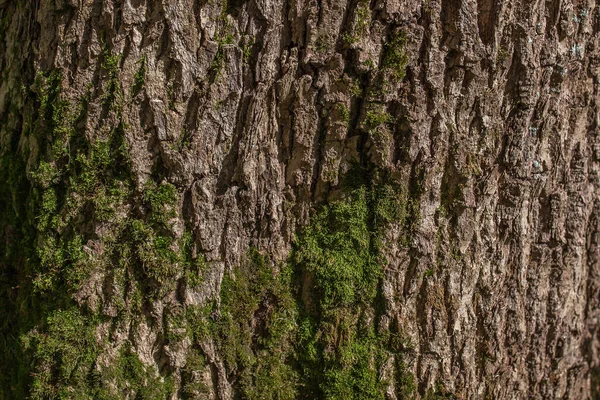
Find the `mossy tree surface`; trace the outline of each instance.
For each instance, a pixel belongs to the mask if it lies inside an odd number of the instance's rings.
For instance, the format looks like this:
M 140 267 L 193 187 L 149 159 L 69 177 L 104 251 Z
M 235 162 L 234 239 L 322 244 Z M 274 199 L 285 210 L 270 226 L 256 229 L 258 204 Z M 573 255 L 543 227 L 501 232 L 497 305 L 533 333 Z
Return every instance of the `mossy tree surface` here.
M 276 277 L 268 259 L 253 249 L 248 255 L 246 260 L 235 272 L 235 276 L 227 276 L 223 279 L 221 294 L 221 316 L 214 325 L 214 335 L 228 370 L 233 375 L 236 386 L 243 398 L 258 399 L 297 399 L 299 376 L 293 365 L 295 337 L 297 329 L 296 321 L 297 309 L 291 289 L 291 271 L 288 266 L 282 266 Z
M 376 328 L 381 311 L 379 305 L 379 289 L 384 263 L 381 253 L 381 233 L 393 221 L 402 225 L 410 218 L 412 209 L 404 191 L 384 178 L 382 173 L 371 171 L 366 174 L 352 174 L 345 199 L 321 207 L 298 237 L 289 261 L 275 268 L 269 264 L 267 258 L 252 250 L 243 264 L 224 278 L 221 294 L 221 312 L 211 329 L 238 393 L 242 398 L 263 399 L 323 398 L 328 399 L 383 399 L 385 390 L 390 383 L 381 373 L 385 363 L 395 357 L 397 389 L 404 398 L 411 398 L 415 389 L 413 380 L 402 361 L 403 345 L 399 333 Z
M 109 398 L 122 389 L 139 398 L 165 398 L 173 389 L 172 382 L 141 364 L 132 348 L 125 345 L 110 365 L 100 366 L 96 363 L 104 345 L 97 342 L 96 331 L 98 324 L 134 318 L 143 306 L 143 298 L 152 298 L 172 289 L 181 268 L 189 286 L 200 284 L 203 260 L 192 257 L 193 236 L 187 232 L 178 240 L 171 231 L 171 220 L 177 217 L 178 192 L 172 184 L 150 180 L 139 194 L 134 188 L 129 173 L 123 122 L 118 123 L 106 136 L 83 140 L 72 134 L 75 121 L 85 117 L 86 96 L 76 108 L 60 100 L 60 75 L 39 76 L 40 116 L 37 124 L 52 141 L 40 138 L 46 148 L 30 176 L 11 177 L 14 191 L 27 191 L 28 205 L 35 216 L 22 227 L 25 258 L 32 277 L 29 289 L 13 301 L 37 311 L 12 329 L 21 344 L 4 347 L 23 349 L 24 353 L 9 355 L 19 367 L 7 374 L 13 385 L 34 398 Z M 387 381 L 379 374 L 384 363 L 401 350 L 392 345 L 394 334 L 376 329 L 378 290 L 384 264 L 380 251 L 380 233 L 392 220 L 405 225 L 412 213 L 404 191 L 372 172 L 349 175 L 355 181 L 349 184 L 345 199 L 322 206 L 298 237 L 289 262 L 274 268 L 267 257 L 252 249 L 245 262 L 223 280 L 219 318 L 209 318 L 210 307 L 190 307 L 182 314 L 170 315 L 166 338 L 175 343 L 189 336 L 196 347 L 190 354 L 189 368 L 202 368 L 205 364 L 198 344 L 212 338 L 218 346 L 239 396 L 251 399 L 292 399 L 307 396 L 332 399 L 383 399 Z M 117 290 L 96 309 L 77 305 L 72 297 L 96 270 L 111 271 L 110 279 Z M 92 233 L 72 228 L 85 212 L 95 224 L 105 224 L 104 252 L 96 254 L 83 250 Z M 189 377 L 191 372 L 183 372 L 182 396 L 191 398 L 204 388 Z M 142 208 L 120 212 L 134 197 L 139 199 Z M 410 392 L 413 388 L 401 365 L 397 374 Z M 102 313 L 102 307 L 115 306 L 119 315 L 112 319 Z
M 144 298 L 150 298 L 166 288 L 178 269 L 193 264 L 182 243 L 172 232 L 170 218 L 174 218 L 178 198 L 174 186 L 168 183 L 151 180 L 140 194 L 134 188 L 125 136 L 126 124 L 122 117 L 122 90 L 118 78 L 118 57 L 104 56 L 108 82 L 102 96 L 108 122 L 91 134 L 84 130 L 88 105 L 93 95 L 91 88 L 76 102 L 68 100 L 63 93 L 63 78 L 59 71 L 37 74 L 31 92 L 25 93 L 31 117 L 20 133 L 20 143 L 30 143 L 30 147 L 2 146 L 2 180 L 8 184 L 1 192 L 2 229 L 12 233 L 9 241 L 3 241 L 2 264 L 7 266 L 6 286 L 13 290 L 2 295 L 2 303 L 11 315 L 4 319 L 1 349 L 5 362 L 1 371 L 3 387 L 11 387 L 9 398 L 114 398 L 119 390 L 126 387 L 138 398 L 165 398 L 170 390 L 167 378 L 153 378 L 156 374 L 141 364 L 134 352 L 129 352 L 109 365 L 99 365 L 97 359 L 103 348 L 96 333 L 98 324 L 113 325 L 139 314 Z M 105 274 L 105 283 L 115 289 L 98 303 L 76 301 L 76 295 L 96 274 Z M 141 208 L 128 207 L 141 196 Z M 112 308 L 117 310 L 116 318 L 103 310 Z M 101 251 L 90 247 L 94 242 L 101 243 Z M 103 233 L 101 237 L 96 236 L 100 226 Z
M 301 298 L 301 316 L 299 320 L 299 346 L 298 357 L 307 390 L 315 397 L 331 399 L 383 399 L 385 389 L 390 383 L 381 374 L 384 363 L 398 354 L 399 350 L 392 345 L 392 337 L 398 333 L 378 330 L 377 323 L 381 310 L 379 306 L 379 287 L 385 262 L 381 254 L 381 232 L 391 221 L 400 222 L 409 216 L 404 192 L 386 179 L 378 171 L 367 171 L 366 176 L 361 176 L 350 185 L 348 194 L 345 200 L 332 203 L 321 210 L 299 238 L 292 259 L 301 277 L 303 284 Z
M 200 286 L 205 263 L 201 256 L 194 256 L 194 236 L 188 231 L 178 236 L 173 226 L 180 216 L 180 190 L 156 173 L 140 188 L 134 181 L 126 132 L 128 128 L 123 112 L 127 96 L 119 80 L 121 58 L 102 50 L 103 84 L 74 100 L 67 97 L 62 73 L 57 70 L 37 74 L 29 90 L 24 88 L 22 101 L 7 118 L 21 118 L 16 135 L 2 144 L 0 178 L 8 184 L 0 188 L 0 226 L 7 240 L 0 242 L 3 287 L 9 288 L 0 298 L 7 315 L 3 322 L 0 347 L 5 363 L 0 369 L 2 387 L 12 389 L 7 398 L 59 399 L 114 398 L 123 395 L 139 399 L 166 399 L 177 389 L 168 372 L 143 365 L 128 339 L 108 360 L 104 357 L 111 338 L 99 333 L 102 327 L 114 332 L 118 325 L 134 324 L 143 317 L 145 303 L 174 292 L 182 281 L 189 287 Z M 415 387 L 401 360 L 402 347 L 394 344 L 399 334 L 378 328 L 380 283 L 385 262 L 381 254 L 381 233 L 392 222 L 408 228 L 416 213 L 405 191 L 391 182 L 384 172 L 372 167 L 348 175 L 355 180 L 346 187 L 344 199 L 321 206 L 307 226 L 299 234 L 289 261 L 277 266 L 255 249 L 222 283 L 220 306 L 192 306 L 165 313 L 164 341 L 175 345 L 189 339 L 192 344 L 186 367 L 182 370 L 180 396 L 192 399 L 206 389 L 193 373 L 207 366 L 201 344 L 212 340 L 218 349 L 238 396 L 250 399 L 324 398 L 329 399 L 383 399 L 388 382 L 381 372 L 388 360 L 396 358 L 396 384 L 409 396 Z M 76 297 L 98 275 L 111 290 L 95 302 Z M 88 104 L 99 99 L 106 119 L 94 132 L 86 132 Z M 141 94 L 146 72 L 146 59 L 142 56 L 130 95 Z M 367 114 L 367 124 L 374 128 L 390 121 L 387 112 Z

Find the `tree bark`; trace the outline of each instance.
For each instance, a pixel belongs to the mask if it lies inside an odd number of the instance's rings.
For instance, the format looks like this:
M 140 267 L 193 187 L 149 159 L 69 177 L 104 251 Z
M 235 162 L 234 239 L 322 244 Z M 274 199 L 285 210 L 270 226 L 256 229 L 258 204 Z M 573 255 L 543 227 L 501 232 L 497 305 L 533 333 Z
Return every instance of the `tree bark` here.
M 361 398 L 356 389 L 345 398 L 600 399 L 600 130 L 599 126 L 600 12 L 595 1 L 441 0 L 335 1 L 72 0 L 0 1 L 0 185 L 2 356 L 0 398 L 111 398 L 276 398 L 259 388 L 258 359 L 281 355 L 283 369 L 269 371 L 269 379 L 294 370 L 298 387 L 292 395 L 272 386 L 280 398 L 336 398 L 325 377 L 313 392 L 293 338 L 267 345 L 260 340 L 275 337 L 270 322 L 288 298 L 298 309 L 289 321 L 317 306 L 324 364 L 329 343 L 337 350 L 353 336 L 331 321 L 352 321 L 339 310 L 363 316 L 348 324 L 371 326 L 377 338 L 390 331 L 402 338 L 400 349 L 382 346 L 385 361 L 379 362 L 374 349 L 365 352 L 381 388 Z M 361 197 L 344 185 L 347 177 L 359 176 L 357 170 L 367 171 L 363 190 L 368 210 L 359 216 L 370 238 L 348 249 L 366 249 L 356 257 L 375 257 L 381 268 L 376 296 L 362 305 L 360 290 L 351 306 L 336 302 L 336 316 L 325 316 L 320 274 L 337 268 L 302 253 L 317 241 L 324 255 L 330 248 L 309 235 L 320 228 L 332 235 L 345 235 L 360 224 L 338 222 L 347 209 L 360 210 Z M 379 188 L 394 188 L 393 216 L 379 222 Z M 248 292 L 248 322 L 235 311 L 222 286 L 236 295 Z M 239 343 L 254 343 L 248 353 L 226 337 L 231 326 L 240 327 Z M 273 275 L 266 288 L 253 281 L 265 262 Z M 292 265 L 298 276 L 279 288 L 284 265 Z M 193 321 L 210 325 L 203 337 Z M 336 221 L 319 226 L 325 211 Z M 329 323 L 337 344 L 325 339 Z M 233 362 L 226 346 L 237 346 Z M 252 354 L 248 365 L 239 354 Z

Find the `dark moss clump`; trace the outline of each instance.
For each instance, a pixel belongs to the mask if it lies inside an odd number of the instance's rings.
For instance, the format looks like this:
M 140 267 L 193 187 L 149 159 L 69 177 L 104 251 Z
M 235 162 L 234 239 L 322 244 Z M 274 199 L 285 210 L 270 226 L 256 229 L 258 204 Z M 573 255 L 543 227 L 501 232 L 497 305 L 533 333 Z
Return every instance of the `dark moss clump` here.
M 296 327 L 296 305 L 291 292 L 291 275 L 288 267 L 283 265 L 276 277 L 273 273 L 273 269 L 267 259 L 256 250 L 251 250 L 246 261 L 235 270 L 233 276 L 224 276 L 221 293 L 221 315 L 214 325 L 214 334 L 228 371 L 236 376 L 236 387 L 243 398 L 278 399 L 294 399 L 297 395 L 299 379 L 297 372 L 292 366 L 293 362 Z
M 62 398 L 68 398 L 71 392 L 87 393 L 90 386 L 90 373 L 93 368 L 95 360 L 98 354 L 98 348 L 94 335 L 93 324 L 90 324 L 89 316 L 82 315 L 76 307 L 65 310 L 56 310 L 48 314 L 41 329 L 31 331 L 22 337 L 24 351 L 32 350 L 35 355 L 36 363 L 30 388 L 31 399 Z
M 400 33 L 395 33 L 385 45 L 385 49 L 383 63 L 383 67 L 389 70 L 393 78 L 398 82 L 402 81 L 406 75 L 406 68 L 409 62 L 408 56 L 405 50 L 406 43 L 406 39 L 404 35 Z
M 371 182 L 352 190 L 346 200 L 333 203 L 322 209 L 314 218 L 298 240 L 292 260 L 300 274 L 303 287 L 301 299 L 302 311 L 299 324 L 299 343 L 297 356 L 306 385 L 305 390 L 311 396 L 329 399 L 384 399 L 384 392 L 388 382 L 379 374 L 383 365 L 395 352 L 389 345 L 389 333 L 376 330 L 377 300 L 384 262 L 379 253 L 381 227 L 402 216 L 397 211 L 402 209 L 401 198 L 391 185 Z

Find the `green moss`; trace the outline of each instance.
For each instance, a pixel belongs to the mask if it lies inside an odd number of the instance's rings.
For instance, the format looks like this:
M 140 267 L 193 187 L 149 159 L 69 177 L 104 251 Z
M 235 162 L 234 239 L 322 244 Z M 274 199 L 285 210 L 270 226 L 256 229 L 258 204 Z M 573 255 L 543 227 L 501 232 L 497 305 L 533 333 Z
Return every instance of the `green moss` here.
M 203 374 L 208 368 L 205 357 L 203 355 L 200 350 L 194 349 L 187 357 L 185 366 L 183 369 L 182 373 L 181 394 L 183 399 L 196 399 L 209 393 L 209 389 L 205 382 L 202 380 Z
M 159 184 L 150 180 L 146 185 L 141 197 L 146 210 L 146 218 L 129 218 L 125 220 L 119 258 L 131 259 L 131 263 L 136 267 L 144 287 L 156 295 L 174 289 L 176 282 L 175 278 L 179 273 L 179 268 L 186 265 L 186 261 L 191 263 L 191 256 L 184 253 L 190 250 L 191 238 L 185 238 L 181 241 L 177 241 L 172 231 L 171 220 L 177 216 L 176 204 L 178 199 L 177 191 L 173 185 L 165 182 Z
M 97 189 L 93 198 L 92 197 L 92 202 L 94 209 L 94 215 L 97 221 L 102 222 L 107 222 L 115 219 L 116 215 L 115 205 L 122 204 L 124 203 L 129 193 L 127 186 L 123 181 L 115 181 L 113 186 L 108 187 L 102 186 Z
M 215 323 L 214 328 L 218 345 L 228 371 L 235 372 L 239 379 L 236 388 L 242 397 L 261 399 L 295 399 L 297 392 L 298 375 L 289 363 L 293 355 L 293 338 L 296 328 L 296 306 L 290 291 L 290 271 L 284 268 L 275 277 L 268 260 L 255 250 L 251 250 L 245 262 L 234 271 L 234 275 L 224 277 L 221 292 L 221 317 Z M 257 324 L 252 323 L 257 317 L 261 321 Z
M 42 231 L 49 228 L 56 228 L 58 220 L 57 209 L 58 205 L 58 201 L 55 190 L 51 188 L 44 190 L 41 194 L 41 203 L 40 212 L 37 218 L 38 222 L 37 228 Z
M 337 103 L 337 105 L 338 111 L 342 121 L 346 123 L 350 123 L 350 111 L 348 107 L 343 103 Z
M 360 84 L 359 80 L 354 80 L 349 86 L 349 91 L 352 96 L 356 98 L 360 98 L 364 97 L 363 89 Z
M 175 107 L 176 101 L 175 85 L 172 81 L 170 84 L 168 84 L 166 88 L 167 96 L 168 109 L 172 111 L 176 111 L 176 105 Z
M 86 303 L 77 305 L 72 297 L 97 270 L 114 289 L 102 301 L 99 307 L 117 307 L 117 320 L 138 314 L 145 300 L 160 291 L 148 281 L 172 280 L 179 265 L 198 266 L 197 257 L 186 256 L 170 227 L 170 221 L 176 214 L 178 196 L 174 187 L 166 183 L 150 183 L 141 194 L 134 191 L 124 122 L 102 127 L 92 139 L 85 133 L 74 135 L 77 126 L 85 117 L 88 103 L 94 99 L 90 88 L 77 104 L 70 104 L 62 93 L 63 80 L 59 72 L 37 75 L 34 87 L 35 99 L 30 99 L 29 142 L 36 142 L 37 153 L 33 155 L 3 146 L 0 153 L 2 165 L 0 175 L 9 186 L 0 190 L 0 210 L 7 211 L 0 216 L 0 231 L 15 232 L 8 239 L 10 244 L 0 241 L 0 261 L 11 267 L 12 276 L 1 284 L 15 288 L 16 295 L 0 296 L 0 306 L 12 310 L 4 324 L 0 352 L 15 368 L 0 370 L 2 390 L 10 384 L 18 398 L 115 398 L 123 394 L 109 390 L 108 380 L 124 375 L 118 371 L 111 375 L 95 365 L 101 346 L 95 342 L 95 328 L 98 323 L 97 310 L 88 310 Z M 121 90 L 117 78 L 120 57 L 104 56 L 103 65 L 108 82 L 100 100 L 111 103 L 107 110 L 120 121 Z M 154 372 L 139 372 L 125 380 L 123 390 L 133 390 L 138 398 L 161 398 L 166 383 Z M 135 369 L 140 366 L 126 353 L 122 364 Z M 141 209 L 129 206 L 133 199 L 141 199 Z M 25 165 L 33 159 L 31 173 L 27 177 Z M 177 282 L 170 282 L 161 289 L 167 290 Z M 22 343 L 15 343 L 14 337 L 23 337 Z M 138 384 L 126 383 L 135 378 Z
M 122 113 L 123 101 L 123 91 L 118 77 L 120 64 L 123 55 L 112 55 L 107 47 L 103 52 L 103 60 L 102 67 L 105 71 L 107 75 L 107 82 L 104 88 L 104 93 L 102 99 L 103 104 L 113 110 L 120 114 Z
M 371 20 L 370 2 L 362 0 L 357 4 L 353 17 L 353 25 L 351 33 L 347 32 L 342 34 L 342 38 L 345 42 L 349 44 L 353 44 L 357 42 L 368 33 Z
M 23 171 L 30 154 L 14 155 L 3 147 L 0 174 L 9 185 L 0 189 L 0 226 L 11 244 L 1 243 L 1 260 L 17 278 L 2 277 L 8 288 L 23 285 L 16 296 L 1 296 L 1 304 L 9 316 L 2 350 L 17 372 L 1 369 L 11 377 L 2 379 L 3 388 L 13 384 L 20 398 L 109 398 L 166 399 L 174 394 L 174 383 L 168 372 L 144 366 L 129 343 L 122 346 L 117 356 L 105 366 L 106 344 L 96 342 L 97 328 L 101 322 L 110 327 L 141 317 L 144 302 L 174 291 L 180 282 L 192 289 L 202 284 L 205 263 L 189 230 L 178 238 L 173 225 L 180 212 L 180 195 L 175 185 L 151 179 L 141 191 L 135 188 L 123 121 L 86 135 L 72 135 L 94 94 L 90 89 L 77 105 L 64 100 L 60 73 L 38 75 L 35 123 L 29 124 L 39 148 L 38 161 L 28 178 Z M 385 363 L 407 349 L 394 334 L 378 329 L 380 282 L 385 264 L 380 253 L 382 233 L 391 222 L 409 228 L 416 215 L 408 193 L 371 167 L 347 190 L 343 200 L 323 205 L 296 239 L 292 256 L 286 264 L 276 265 L 256 250 L 251 250 L 243 263 L 223 278 L 220 302 L 165 311 L 163 339 L 175 345 L 191 337 L 193 349 L 182 372 L 182 396 L 197 397 L 206 389 L 198 374 L 206 369 L 201 347 L 213 339 L 239 397 L 257 399 L 294 399 L 300 396 L 330 399 L 382 399 L 388 383 L 379 373 Z M 104 54 L 103 67 L 106 74 L 102 100 L 113 117 L 120 121 L 121 88 L 118 79 L 120 58 Z M 72 295 L 98 273 L 111 288 L 94 311 L 89 303 L 75 302 Z M 405 366 L 396 362 L 396 383 L 404 392 L 414 391 L 414 381 Z M 377 112 L 366 119 L 374 126 L 386 123 L 390 118 Z M 117 308 L 117 317 L 100 317 L 100 310 Z M 14 346 L 11 337 L 22 337 L 22 343 Z M 231 34 L 219 46 L 234 40 Z
M 94 337 L 94 325 L 88 316 L 84 316 L 75 307 L 65 310 L 57 310 L 50 313 L 46 319 L 44 333 L 34 330 L 22 336 L 23 348 L 31 353 L 36 362 L 31 385 L 30 395 L 32 399 L 62 399 L 73 398 L 72 393 L 88 391 L 90 373 L 94 366 L 94 362 L 98 353 L 98 346 Z
M 308 315 L 302 324 L 299 359 L 313 396 L 330 399 L 381 398 L 383 391 L 382 383 L 377 378 L 378 352 L 374 345 L 372 332 L 366 335 L 359 330 L 359 321 L 356 316 L 364 315 L 374 298 L 381 269 L 375 258 L 369 251 L 369 233 L 366 229 L 364 210 L 358 210 L 358 218 L 347 219 L 359 224 L 355 232 L 344 233 L 349 227 L 340 228 L 333 240 L 326 239 L 332 232 L 327 228 L 323 237 L 319 231 L 323 226 L 323 220 L 319 221 L 312 229 L 306 231 L 307 240 L 299 242 L 302 249 L 295 262 L 307 267 L 306 272 L 314 278 L 304 278 L 305 282 L 315 282 L 310 291 L 316 294 L 317 304 L 303 303 Z M 344 213 L 350 211 L 344 207 L 325 217 L 334 219 L 330 215 L 345 218 Z
M 49 187 L 54 184 L 57 183 L 58 175 L 54 165 L 52 163 L 42 160 L 38 165 L 36 170 L 31 173 L 30 179 L 37 185 L 44 189 L 50 188 Z
M 129 398 L 143 400 L 165 400 L 170 398 L 174 392 L 174 384 L 173 379 L 169 377 L 165 378 L 161 377 L 153 367 L 147 367 L 142 363 L 129 344 L 124 344 L 120 350 L 117 359 L 109 366 L 101 372 L 96 375 L 97 385 L 94 398 L 100 399 Z
M 402 81 L 406 74 L 406 68 L 409 62 L 409 58 L 405 51 L 406 39 L 403 34 L 394 34 L 385 45 L 385 51 L 383 63 L 383 67 L 389 70 L 393 78 L 398 82 Z
M 186 311 L 182 308 L 174 308 L 166 310 L 165 315 L 165 323 L 166 329 L 165 336 L 171 345 L 181 341 L 186 338 L 190 336 L 190 328 L 188 325 Z
M 390 384 L 378 373 L 388 359 L 404 350 L 395 345 L 395 336 L 387 331 L 377 331 L 374 322 L 378 309 L 379 286 L 384 265 L 380 254 L 381 234 L 391 222 L 403 224 L 406 217 L 405 192 L 379 171 L 354 169 L 346 181 L 348 193 L 344 200 L 330 203 L 312 218 L 310 224 L 297 239 L 291 262 L 296 268 L 302 286 L 300 299 L 300 318 L 298 324 L 298 343 L 296 356 L 303 380 L 303 393 L 310 397 L 329 399 L 383 399 L 386 387 Z
M 64 283 L 69 283 L 68 290 L 78 288 L 79 282 L 76 277 L 82 275 L 82 268 L 80 263 L 82 259 L 82 253 L 81 249 L 74 249 L 74 246 L 81 244 L 81 239 L 78 237 L 71 240 L 48 234 L 47 236 L 43 238 L 37 250 L 37 255 L 39 263 L 36 267 L 36 275 L 33 281 L 34 289 L 40 292 L 44 292 L 55 290 Z M 70 274 L 67 280 L 65 273 Z
M 326 53 L 329 49 L 329 47 L 328 40 L 326 36 L 319 36 L 316 41 L 315 44 L 316 51 L 321 54 L 322 54 Z
M 177 264 L 179 260 L 178 254 L 173 247 L 173 238 L 167 235 L 158 233 L 153 229 L 151 225 L 144 221 L 139 219 L 133 219 L 130 223 L 131 238 L 135 255 L 141 268 L 140 272 L 143 277 L 150 279 L 150 281 L 145 283 L 157 289 L 167 290 L 171 289 L 174 284 L 173 279 L 176 275 L 178 271 Z
M 215 328 L 211 316 L 215 308 L 215 304 L 210 303 L 206 305 L 202 305 L 188 306 L 186 310 L 186 317 L 189 328 L 190 335 L 194 343 L 199 344 L 203 343 L 209 339 Z
M 206 261 L 203 255 L 197 255 L 195 249 L 194 237 L 190 231 L 186 231 L 180 240 L 179 248 L 181 249 L 181 263 L 186 271 L 186 284 L 191 288 L 197 288 L 203 283 L 204 279 L 203 273 L 204 274 L 206 267 Z
M 178 200 L 177 191 L 174 185 L 167 182 L 164 182 L 159 184 L 153 181 L 148 181 L 148 182 L 143 193 L 143 200 L 145 205 L 149 208 L 150 218 L 153 223 L 165 226 L 169 220 L 175 217 L 177 213 L 175 208 Z
M 374 70 L 375 68 L 375 64 L 373 60 L 369 58 L 364 63 L 365 66 L 370 70 Z
M 295 253 L 294 263 L 302 265 L 307 273 L 314 277 L 319 295 L 321 310 L 325 311 L 335 306 L 349 306 L 359 302 L 370 302 L 375 294 L 376 284 L 380 276 L 380 266 L 377 262 L 376 256 L 371 253 L 371 232 L 369 228 L 369 213 L 366 190 L 362 189 L 354 192 L 352 200 L 334 203 L 315 216 L 297 244 L 302 250 Z
M 396 393 L 399 399 L 406 400 L 412 400 L 417 398 L 417 387 L 414 376 L 408 369 L 405 363 L 402 359 L 402 357 L 397 357 L 396 361 L 395 370 L 395 385 Z
M 391 122 L 392 118 L 390 114 L 381 106 L 378 107 L 376 106 L 367 111 L 365 117 L 365 123 L 370 130 L 376 130 L 381 126 Z
M 229 25 L 225 24 L 223 30 L 220 34 L 215 36 L 215 41 L 217 42 L 218 46 L 217 52 L 211 63 L 210 70 L 214 81 L 217 81 L 221 75 L 223 69 L 225 64 L 225 60 L 224 45 L 235 44 L 235 39 L 233 35 L 230 31 Z
M 375 334 L 374 329 L 369 332 L 365 333 L 358 330 L 354 332 L 347 338 L 347 342 L 339 346 L 338 353 L 338 358 L 335 363 L 330 363 L 324 374 L 323 391 L 326 399 L 384 399 L 385 383 L 379 375 L 379 369 L 386 356 L 384 347 Z
M 252 49 L 255 43 L 255 37 L 251 35 L 244 35 L 243 40 L 242 50 L 243 54 L 243 59 L 245 63 L 248 63 L 252 54 Z
M 138 68 L 133 78 L 133 83 L 131 91 L 133 97 L 137 96 L 141 91 L 144 85 L 146 76 L 147 60 L 146 55 L 142 55 L 139 59 L 137 63 L 138 64 Z

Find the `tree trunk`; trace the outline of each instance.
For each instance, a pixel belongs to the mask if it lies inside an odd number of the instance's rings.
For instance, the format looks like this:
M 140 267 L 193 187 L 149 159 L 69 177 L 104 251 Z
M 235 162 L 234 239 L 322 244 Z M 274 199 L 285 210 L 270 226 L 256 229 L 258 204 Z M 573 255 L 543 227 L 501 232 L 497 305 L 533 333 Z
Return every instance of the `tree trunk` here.
M 340 1 L 139 0 L 0 0 L 0 313 L 0 398 L 251 399 L 438 399 L 600 399 L 600 51 L 600 9 L 595 1 L 439 0 Z

